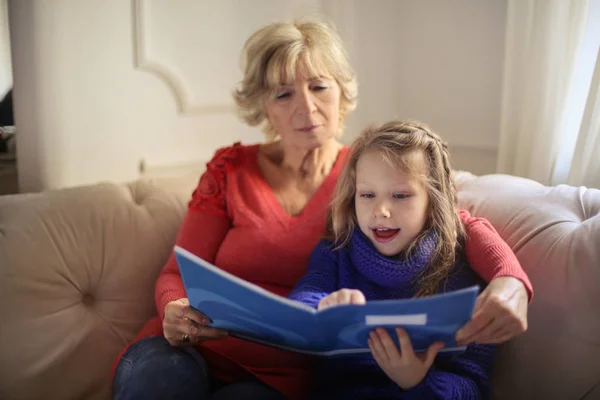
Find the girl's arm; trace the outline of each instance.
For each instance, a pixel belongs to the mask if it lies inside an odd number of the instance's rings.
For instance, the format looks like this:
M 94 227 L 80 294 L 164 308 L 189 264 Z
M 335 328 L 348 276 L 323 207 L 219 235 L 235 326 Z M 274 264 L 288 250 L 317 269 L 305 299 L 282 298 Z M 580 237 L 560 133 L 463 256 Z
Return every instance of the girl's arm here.
M 299 281 L 287 298 L 306 304 L 316 309 L 320 300 L 336 290 L 337 290 L 337 278 L 338 268 L 337 255 L 333 250 L 331 241 L 322 240 L 318 244 L 311 255 L 307 272 Z

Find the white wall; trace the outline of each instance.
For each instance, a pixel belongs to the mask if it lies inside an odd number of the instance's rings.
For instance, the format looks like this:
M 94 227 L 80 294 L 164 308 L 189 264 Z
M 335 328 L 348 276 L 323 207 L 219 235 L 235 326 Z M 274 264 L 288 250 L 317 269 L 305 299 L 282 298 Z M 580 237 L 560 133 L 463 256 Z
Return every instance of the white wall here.
M 0 0 L 0 100 L 4 97 L 12 85 L 12 72 L 11 57 L 10 42 L 8 18 L 8 0 Z
M 476 172 L 493 165 L 499 125 L 500 85 L 506 0 L 398 1 L 325 0 L 261 1 L 125 0 L 9 0 L 15 87 L 15 107 L 18 141 L 17 145 L 21 192 L 91 183 L 101 180 L 124 181 L 137 178 L 140 159 L 150 166 L 168 166 L 207 161 L 215 149 L 241 139 L 245 144 L 262 140 L 259 130 L 245 127 L 233 114 L 229 94 L 239 78 L 239 50 L 249 33 L 267 21 L 323 11 L 333 16 L 345 38 L 360 79 L 360 106 L 349 120 L 347 141 L 365 124 L 395 117 L 416 117 L 428 122 L 469 158 L 460 157 L 463 162 L 475 160 L 471 147 L 478 151 L 479 163 L 464 164 Z
M 464 168 L 479 173 L 493 172 L 499 135 L 505 24 L 507 4 L 505 0 L 378 0 L 366 1 L 354 0 L 354 28 L 350 40 L 360 81 L 360 104 L 351 121 L 353 133 L 362 126 L 396 117 L 418 119 L 428 123 L 450 143 L 455 168 Z

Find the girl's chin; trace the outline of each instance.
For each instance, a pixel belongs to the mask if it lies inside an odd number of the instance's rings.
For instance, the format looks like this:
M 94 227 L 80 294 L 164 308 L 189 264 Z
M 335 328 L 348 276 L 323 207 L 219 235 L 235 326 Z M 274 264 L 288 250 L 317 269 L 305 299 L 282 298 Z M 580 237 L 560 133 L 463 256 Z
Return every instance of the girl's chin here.
M 394 257 L 399 255 L 402 253 L 401 249 L 400 251 L 386 251 L 386 249 L 377 249 L 379 253 L 387 257 Z
M 369 238 L 376 250 L 382 255 L 389 257 L 395 257 L 401 254 L 404 249 L 398 249 L 398 246 L 391 243 L 381 243 L 377 241 L 372 238 Z

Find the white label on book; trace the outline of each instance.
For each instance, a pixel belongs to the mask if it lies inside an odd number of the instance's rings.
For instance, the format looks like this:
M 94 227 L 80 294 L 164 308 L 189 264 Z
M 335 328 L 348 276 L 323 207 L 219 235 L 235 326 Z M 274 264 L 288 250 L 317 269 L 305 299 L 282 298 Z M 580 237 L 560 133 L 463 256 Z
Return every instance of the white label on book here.
M 369 326 L 396 325 L 426 325 L 427 321 L 427 313 L 422 313 L 420 314 L 394 315 L 366 315 L 366 324 Z

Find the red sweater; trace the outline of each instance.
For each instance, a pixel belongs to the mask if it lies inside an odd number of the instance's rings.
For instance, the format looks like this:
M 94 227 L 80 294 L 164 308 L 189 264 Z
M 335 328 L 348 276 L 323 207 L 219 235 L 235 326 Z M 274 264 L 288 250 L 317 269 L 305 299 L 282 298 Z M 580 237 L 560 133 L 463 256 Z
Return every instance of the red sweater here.
M 209 163 L 194 192 L 177 239 L 176 244 L 231 273 L 280 295 L 286 296 L 306 270 L 311 253 L 325 229 L 326 209 L 332 197 L 336 181 L 342 169 L 349 149 L 344 148 L 326 179 L 299 215 L 292 217 L 285 212 L 263 175 L 257 162 L 258 145 L 244 146 L 238 143 L 230 147 L 220 149 Z M 239 380 L 251 374 L 284 393 L 290 398 L 303 398 L 308 388 L 312 370 L 311 361 L 308 357 L 229 337 L 224 339 L 204 342 L 197 347 L 206 360 L 213 375 L 227 381 Z M 512 251 L 485 219 L 472 217 L 467 211 L 461 210 L 460 216 L 467 232 L 466 251 L 467 257 L 474 270 L 486 281 L 501 276 L 513 276 L 523 281 L 531 298 L 533 292 L 530 282 Z M 155 295 L 158 315 L 147 323 L 133 342 L 150 335 L 162 335 L 162 320 L 167 303 L 187 296 L 173 253 L 157 280 Z

